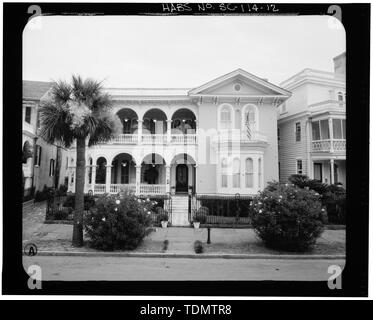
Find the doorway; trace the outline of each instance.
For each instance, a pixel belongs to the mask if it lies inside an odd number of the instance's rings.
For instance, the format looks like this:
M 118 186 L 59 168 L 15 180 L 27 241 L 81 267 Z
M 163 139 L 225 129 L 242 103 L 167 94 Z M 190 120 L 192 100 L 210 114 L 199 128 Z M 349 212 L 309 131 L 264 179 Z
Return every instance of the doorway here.
M 322 163 L 314 163 L 314 179 L 319 181 L 322 182 Z
M 185 164 L 178 164 L 176 168 L 176 187 L 175 191 L 178 192 L 188 192 L 188 166 Z

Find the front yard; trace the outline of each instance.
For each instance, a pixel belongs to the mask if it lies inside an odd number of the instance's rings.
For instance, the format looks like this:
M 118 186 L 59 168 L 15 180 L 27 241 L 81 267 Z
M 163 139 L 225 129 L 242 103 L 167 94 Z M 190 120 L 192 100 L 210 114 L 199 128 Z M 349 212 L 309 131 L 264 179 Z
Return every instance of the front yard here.
M 203 244 L 204 250 L 204 254 L 272 254 L 276 255 L 291 254 L 295 253 L 272 250 L 265 247 L 262 241 L 258 239 L 253 229 L 211 228 L 211 244 L 207 244 L 207 229 L 203 228 L 199 229 L 177 227 L 165 228 L 167 229 L 157 228 L 153 229 L 144 239 L 144 241 L 134 250 L 125 252 L 144 253 L 164 253 L 187 254 L 195 254 L 193 246 L 196 240 L 200 240 Z M 72 225 L 56 224 L 39 224 L 39 228 L 23 233 L 29 236 L 23 239 L 25 243 L 35 243 L 39 251 L 92 252 L 99 252 L 101 251 L 90 248 L 86 245 L 81 248 L 71 247 Z M 313 250 L 303 254 L 328 255 L 341 255 L 345 254 L 345 230 L 325 230 L 317 242 Z M 168 240 L 168 245 L 165 247 L 165 240 Z

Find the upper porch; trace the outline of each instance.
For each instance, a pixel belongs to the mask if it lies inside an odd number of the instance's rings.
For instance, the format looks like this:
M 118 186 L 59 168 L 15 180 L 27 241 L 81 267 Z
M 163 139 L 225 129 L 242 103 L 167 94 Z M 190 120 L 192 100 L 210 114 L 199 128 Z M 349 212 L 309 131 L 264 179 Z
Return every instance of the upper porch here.
M 197 138 L 196 134 L 198 126 L 198 107 L 184 95 L 173 97 L 141 96 L 141 98 L 131 97 L 122 97 L 123 101 L 117 97 L 113 109 L 116 119 L 115 137 L 107 144 L 197 144 Z

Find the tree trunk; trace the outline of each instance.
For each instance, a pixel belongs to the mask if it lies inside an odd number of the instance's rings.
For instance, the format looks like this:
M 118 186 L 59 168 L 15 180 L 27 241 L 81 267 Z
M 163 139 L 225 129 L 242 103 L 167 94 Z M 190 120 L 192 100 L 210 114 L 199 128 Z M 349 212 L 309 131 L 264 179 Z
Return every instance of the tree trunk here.
M 76 171 L 75 180 L 75 207 L 74 216 L 73 237 L 72 242 L 73 246 L 78 247 L 83 246 L 83 225 L 84 203 L 84 195 L 85 173 L 85 138 L 79 138 L 76 143 L 77 147 Z
M 55 190 L 58 190 L 59 184 L 60 173 L 61 165 L 61 147 L 59 146 L 57 146 L 56 159 L 56 166 L 55 171 L 54 184 Z

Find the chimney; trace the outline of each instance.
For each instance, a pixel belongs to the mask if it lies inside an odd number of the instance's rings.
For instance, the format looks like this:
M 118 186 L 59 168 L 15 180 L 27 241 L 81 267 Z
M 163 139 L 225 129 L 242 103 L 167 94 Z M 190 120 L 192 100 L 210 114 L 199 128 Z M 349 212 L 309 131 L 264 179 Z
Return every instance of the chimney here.
M 336 74 L 345 76 L 346 74 L 346 52 L 343 52 L 343 53 L 333 58 L 334 64 L 334 73 Z

